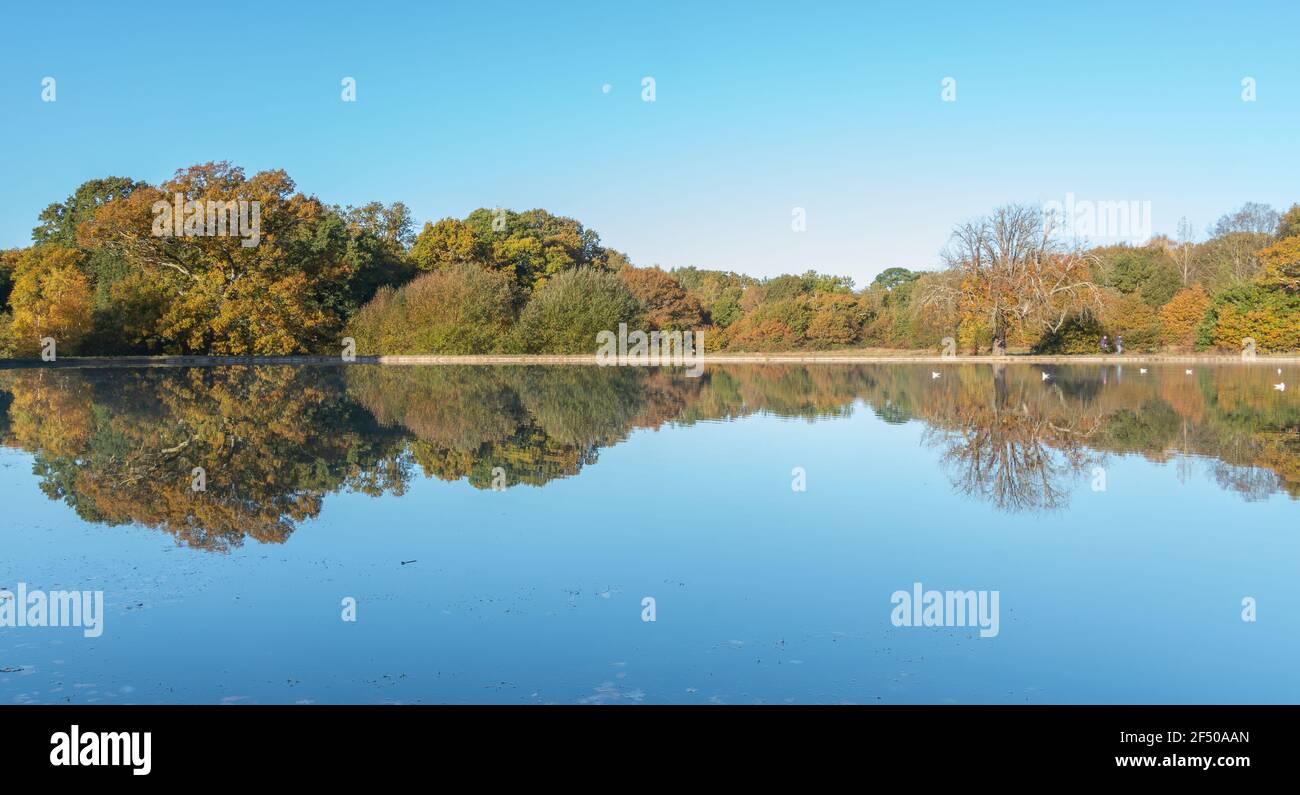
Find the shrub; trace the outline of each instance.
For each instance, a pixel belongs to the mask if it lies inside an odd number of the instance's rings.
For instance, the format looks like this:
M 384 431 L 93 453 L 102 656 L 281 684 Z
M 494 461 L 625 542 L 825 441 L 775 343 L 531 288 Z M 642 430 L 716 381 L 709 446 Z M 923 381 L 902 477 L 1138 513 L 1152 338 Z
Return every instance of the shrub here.
M 1098 320 L 1091 312 L 1073 316 L 1065 322 L 1059 330 L 1044 335 L 1034 347 L 1031 352 L 1035 354 L 1065 354 L 1098 353 L 1100 336 L 1107 333 Z
M 355 315 L 349 326 L 349 334 L 356 339 L 358 352 L 365 354 L 481 354 L 501 351 L 508 340 L 515 314 L 516 292 L 509 275 L 473 265 L 457 265 L 422 275 L 398 289 L 381 288 L 372 300 Z
M 516 331 L 517 346 L 528 352 L 558 354 L 594 353 L 597 347 L 597 334 L 602 331 L 617 332 L 619 323 L 627 323 L 630 329 L 638 329 L 645 322 L 642 307 L 622 280 L 613 273 L 587 268 L 580 268 L 562 272 L 550 278 L 534 292 L 521 314 Z

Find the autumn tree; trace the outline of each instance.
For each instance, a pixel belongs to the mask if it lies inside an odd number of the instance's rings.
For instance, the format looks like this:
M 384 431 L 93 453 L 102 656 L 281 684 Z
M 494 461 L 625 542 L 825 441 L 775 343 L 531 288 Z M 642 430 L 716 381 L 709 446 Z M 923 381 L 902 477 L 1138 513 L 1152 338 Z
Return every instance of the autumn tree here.
M 1099 318 L 1106 332 L 1113 338 L 1122 338 L 1124 350 L 1129 351 L 1154 350 L 1161 344 L 1160 314 L 1137 292 L 1127 293 L 1108 293 L 1103 300 Z
M 1280 217 L 1276 232 L 1276 237 L 1280 240 L 1292 237 L 1300 236 L 1300 204 L 1293 204 L 1289 210 Z
M 55 244 L 30 248 L 18 261 L 10 301 L 13 311 L 10 332 L 15 350 L 20 355 L 36 355 L 42 350 L 42 338 L 49 337 L 55 339 L 58 353 L 76 353 L 91 327 L 90 284 L 79 268 L 80 255 L 77 251 Z
M 78 242 L 89 249 L 112 251 L 162 284 L 170 299 L 158 322 L 158 336 L 168 351 L 242 355 L 278 355 L 335 350 L 345 319 L 395 272 L 388 260 L 363 255 L 365 239 L 351 232 L 346 222 L 315 198 L 294 192 L 295 185 L 283 171 L 267 171 L 246 178 L 242 169 L 223 162 L 205 164 L 178 171 L 173 179 L 159 186 L 137 187 L 130 195 L 104 204 L 78 229 Z M 249 212 L 242 212 L 243 228 L 212 234 L 212 207 L 246 201 Z M 185 215 L 185 234 L 170 232 L 160 210 L 179 201 Z
M 863 308 L 854 295 L 843 293 L 821 293 L 812 300 L 812 315 L 807 328 L 806 335 L 811 344 L 819 348 L 851 345 L 859 340 L 865 316 Z
M 1294 295 L 1284 291 L 1267 289 L 1256 283 L 1228 288 L 1214 297 L 1198 330 L 1198 345 L 1229 350 L 1240 350 L 1243 340 L 1247 338 L 1255 340 L 1259 351 L 1273 352 L 1300 349 L 1300 295 Z
M 1038 333 L 1058 332 L 1071 316 L 1098 307 L 1098 288 L 1090 276 L 1095 259 L 1075 249 L 1066 247 L 1057 239 L 1051 218 L 1046 218 L 1040 209 L 1027 205 L 1010 205 L 998 209 L 990 216 L 958 226 L 942 256 L 954 279 L 932 281 L 924 301 L 956 306 L 962 314 L 986 319 L 996 349 L 1005 339 L 1012 328 L 1023 327 Z
M 528 293 L 544 284 L 546 280 L 564 271 L 585 267 L 609 270 L 611 253 L 601 247 L 599 235 L 573 219 L 555 215 L 539 209 L 517 212 L 511 210 L 479 208 L 462 220 L 448 218 L 425 225 L 412 246 L 411 258 L 420 270 L 430 271 L 461 264 L 472 264 L 509 273 L 522 291 Z
M 1286 238 L 1271 246 L 1260 251 L 1259 255 L 1263 267 L 1259 278 L 1260 284 L 1270 289 L 1284 290 L 1293 293 L 1300 293 L 1300 235 Z
M 640 303 L 646 314 L 646 322 L 651 329 L 687 331 L 700 327 L 705 321 L 703 310 L 698 301 L 692 296 L 674 279 L 659 268 L 637 268 L 628 266 L 619 270 L 618 275 L 633 295 Z
M 1161 340 L 1168 345 L 1189 348 L 1195 345 L 1197 330 L 1212 299 L 1201 285 L 1194 285 L 1177 292 L 1160 310 Z
M 434 223 L 426 223 L 414 242 L 411 251 L 411 259 L 419 270 L 429 272 L 450 267 L 470 264 L 485 267 L 492 267 L 489 248 L 476 235 L 473 229 L 460 220 L 447 218 Z

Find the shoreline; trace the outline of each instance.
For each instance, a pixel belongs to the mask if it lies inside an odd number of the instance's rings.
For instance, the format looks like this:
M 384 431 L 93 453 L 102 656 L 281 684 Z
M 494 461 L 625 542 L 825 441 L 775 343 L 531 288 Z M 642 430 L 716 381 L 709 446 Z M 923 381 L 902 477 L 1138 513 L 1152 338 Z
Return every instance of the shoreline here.
M 902 351 L 894 353 L 809 353 L 727 354 L 707 355 L 677 364 L 649 365 L 625 363 L 621 366 L 678 366 L 746 364 L 1129 364 L 1206 364 L 1219 365 L 1300 364 L 1300 354 L 1258 355 L 1254 360 L 1245 360 L 1238 354 L 1143 354 L 1109 355 L 1092 354 L 1064 355 L 945 356 Z M 462 366 L 521 365 L 602 365 L 595 354 L 568 355 L 484 354 L 480 355 L 402 355 L 358 356 L 352 361 L 344 361 L 338 356 L 301 355 L 291 356 L 211 356 L 189 355 L 166 356 L 68 357 L 49 362 L 38 359 L 0 359 L 0 369 L 188 367 L 292 365 L 376 365 L 397 366 L 430 365 Z

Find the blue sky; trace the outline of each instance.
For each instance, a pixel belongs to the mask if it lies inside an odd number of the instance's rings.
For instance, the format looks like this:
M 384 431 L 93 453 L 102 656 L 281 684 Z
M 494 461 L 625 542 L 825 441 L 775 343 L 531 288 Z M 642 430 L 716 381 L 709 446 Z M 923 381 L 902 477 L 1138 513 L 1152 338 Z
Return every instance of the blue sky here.
M 1248 200 L 1286 207 L 1300 199 L 1300 50 L 1295 43 L 1300 4 L 1155 3 L 514 3 L 235 3 L 169 6 L 117 3 L 9 4 L 0 42 L 0 247 L 26 245 L 38 211 L 88 179 L 113 174 L 158 182 L 185 165 L 225 158 L 252 171 L 283 167 L 303 190 L 331 203 L 403 200 L 421 222 L 485 207 L 542 208 L 578 218 L 641 265 L 716 267 L 764 276 L 813 268 L 853 276 L 860 285 L 888 266 L 932 267 L 953 225 L 1007 202 L 1079 199 L 1151 201 L 1154 231 L 1172 233 L 1181 215 L 1201 229 Z M 344 76 L 357 79 L 357 102 L 339 99 Z M 57 101 L 40 101 L 44 76 L 57 79 Z M 1257 102 L 1242 102 L 1242 78 L 1256 79 Z M 956 79 L 957 101 L 941 102 L 943 78 Z M 791 231 L 794 207 L 806 209 L 807 231 Z M 655 78 L 655 102 L 642 102 L 641 80 Z

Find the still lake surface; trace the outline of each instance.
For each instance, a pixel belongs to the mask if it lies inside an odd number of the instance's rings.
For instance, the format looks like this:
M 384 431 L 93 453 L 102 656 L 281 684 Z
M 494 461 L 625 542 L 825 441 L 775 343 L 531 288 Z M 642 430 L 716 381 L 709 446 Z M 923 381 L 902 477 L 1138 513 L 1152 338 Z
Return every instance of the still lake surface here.
M 265 367 L 0 370 L 0 589 L 103 590 L 103 635 L 89 639 L 80 628 L 0 627 L 0 703 L 875 703 L 1300 702 L 1300 367 L 1181 366 L 789 365 L 708 366 L 698 379 L 670 369 L 571 367 Z M 998 634 L 982 638 L 978 626 L 895 627 L 893 593 L 924 589 L 999 592 Z M 356 599 L 355 621 L 343 621 L 346 598 Z M 643 621 L 645 596 L 654 599 L 655 621 Z M 1245 598 L 1254 599 L 1256 621 L 1243 620 Z

